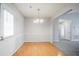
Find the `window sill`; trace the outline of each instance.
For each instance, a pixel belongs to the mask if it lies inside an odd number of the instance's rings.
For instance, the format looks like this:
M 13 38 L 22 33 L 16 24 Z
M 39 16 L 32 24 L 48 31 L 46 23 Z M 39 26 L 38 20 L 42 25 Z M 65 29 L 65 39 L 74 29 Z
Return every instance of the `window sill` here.
M 9 36 L 4 37 L 2 38 L 7 39 L 13 37 L 14 37 L 14 35 Z

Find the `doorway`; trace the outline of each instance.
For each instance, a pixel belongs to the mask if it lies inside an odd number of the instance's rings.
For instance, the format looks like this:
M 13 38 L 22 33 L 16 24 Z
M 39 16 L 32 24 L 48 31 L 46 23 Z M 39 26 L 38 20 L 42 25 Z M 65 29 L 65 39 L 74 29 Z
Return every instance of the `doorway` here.
M 59 20 L 59 39 L 64 40 L 71 40 L 71 21 L 69 20 Z

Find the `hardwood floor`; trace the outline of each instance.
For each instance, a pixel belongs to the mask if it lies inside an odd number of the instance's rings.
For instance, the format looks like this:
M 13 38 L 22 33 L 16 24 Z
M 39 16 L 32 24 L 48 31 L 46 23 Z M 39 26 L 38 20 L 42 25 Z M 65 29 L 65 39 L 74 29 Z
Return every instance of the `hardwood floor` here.
M 51 43 L 47 42 L 29 42 L 27 43 L 25 42 L 22 47 L 18 49 L 18 51 L 13 55 L 16 56 L 60 56 L 64 55 L 64 53 L 53 45 Z

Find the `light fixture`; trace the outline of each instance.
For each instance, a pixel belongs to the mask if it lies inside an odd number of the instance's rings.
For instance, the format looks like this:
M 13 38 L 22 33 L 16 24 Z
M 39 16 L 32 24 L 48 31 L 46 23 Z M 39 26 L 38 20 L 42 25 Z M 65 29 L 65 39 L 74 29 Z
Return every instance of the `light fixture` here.
M 40 23 L 43 23 L 45 21 L 42 19 L 40 19 Z
M 44 20 L 40 18 L 39 13 L 40 9 L 38 7 L 37 12 L 38 10 L 38 15 L 37 19 L 33 20 L 33 23 L 40 24 L 38 23 L 43 23 L 44 21 Z
M 37 23 L 38 24 L 39 23 L 39 19 L 35 19 L 37 20 L 33 20 L 33 23 Z
M 29 8 L 32 8 L 31 1 L 32 0 L 29 0 L 30 4 L 29 2 Z

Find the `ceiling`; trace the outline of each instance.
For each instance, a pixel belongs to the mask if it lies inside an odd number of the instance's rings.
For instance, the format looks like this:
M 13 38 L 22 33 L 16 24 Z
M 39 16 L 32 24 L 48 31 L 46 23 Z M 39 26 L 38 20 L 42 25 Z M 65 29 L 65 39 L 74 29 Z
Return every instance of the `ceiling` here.
M 56 16 L 56 14 L 64 8 L 67 4 L 55 3 L 29 3 L 31 4 L 27 3 L 16 3 L 14 4 L 18 9 L 25 17 L 39 17 L 37 16 L 38 14 L 37 8 L 38 9 L 39 8 L 40 9 L 39 14 L 40 17 L 45 18 L 50 18 L 54 16 Z M 33 8 L 30 7 L 31 5 L 32 7 Z

